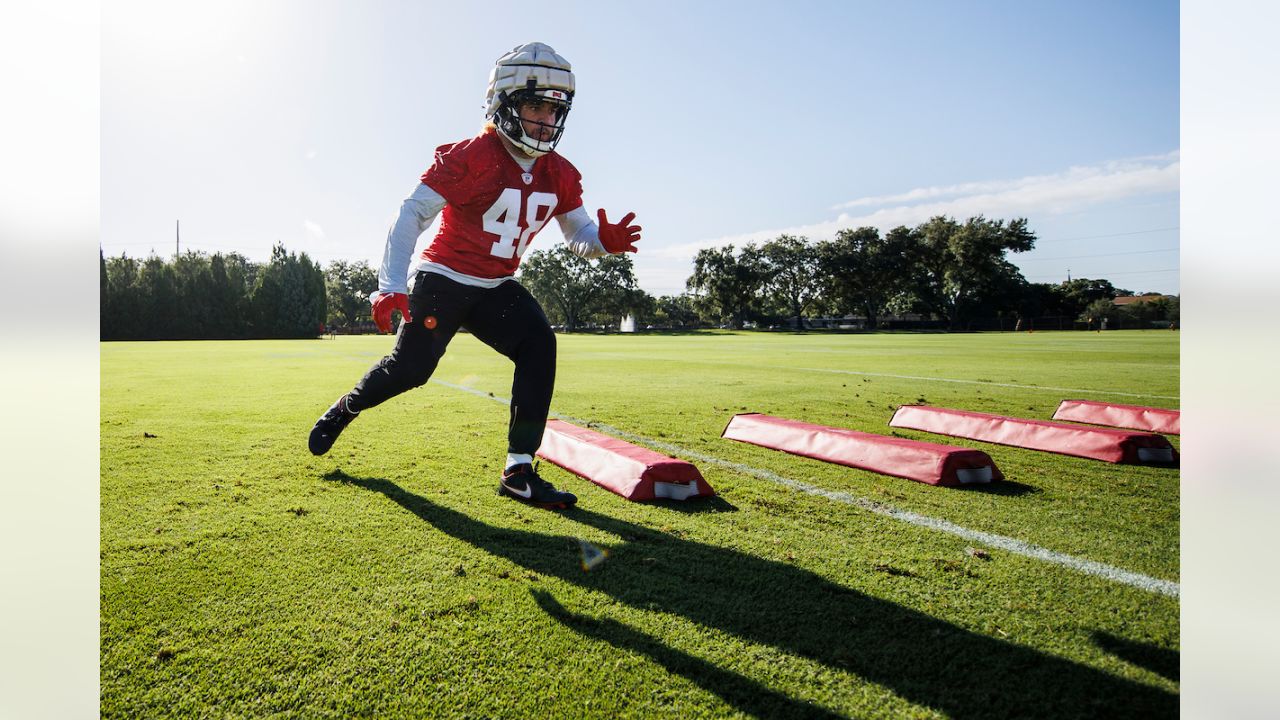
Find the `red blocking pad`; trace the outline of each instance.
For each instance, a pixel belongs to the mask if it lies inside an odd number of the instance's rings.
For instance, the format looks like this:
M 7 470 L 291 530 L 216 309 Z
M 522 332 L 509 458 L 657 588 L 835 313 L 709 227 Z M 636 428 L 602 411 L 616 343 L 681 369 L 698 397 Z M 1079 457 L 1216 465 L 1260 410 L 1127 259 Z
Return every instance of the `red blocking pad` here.
M 1179 435 L 1180 431 L 1180 411 L 1176 410 L 1082 400 L 1063 400 L 1053 415 L 1053 420 L 1061 420 Z
M 814 424 L 756 413 L 736 414 L 722 433 L 722 437 L 861 469 L 935 485 L 952 486 L 1001 480 L 1003 476 L 988 455 L 981 451 Z
M 1167 439 L 1160 435 L 1129 430 L 1090 427 L 1040 420 L 1022 419 L 975 412 L 925 406 L 907 405 L 899 407 L 889 424 L 894 427 L 912 429 L 1006 445 L 1119 463 L 1148 464 L 1170 464 L 1177 461 L 1178 455 Z
M 568 422 L 552 419 L 547 422 L 538 456 L 621 496 L 634 501 L 661 499 L 683 500 L 692 497 L 712 496 L 716 493 L 692 464 Z

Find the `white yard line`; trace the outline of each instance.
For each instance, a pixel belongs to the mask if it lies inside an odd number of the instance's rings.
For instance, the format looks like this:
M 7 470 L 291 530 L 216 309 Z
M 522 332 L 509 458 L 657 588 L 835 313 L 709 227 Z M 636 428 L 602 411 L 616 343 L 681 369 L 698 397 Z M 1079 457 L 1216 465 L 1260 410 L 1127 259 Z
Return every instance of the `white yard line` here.
M 951 522 L 897 509 L 891 506 L 844 492 L 825 489 L 760 469 L 708 455 L 659 440 L 652 439 L 599 423 L 592 423 L 593 427 L 620 438 L 650 446 L 682 458 L 721 466 L 808 494 L 851 505 L 871 512 L 915 525 L 950 534 L 1020 555 L 1067 567 L 1082 573 L 1176 598 L 1180 596 L 1180 585 L 1175 582 L 1155 578 L 1102 563 L 1050 550 L 1018 539 L 966 528 Z M 431 382 L 508 405 L 508 398 L 433 378 Z M 583 426 L 589 421 L 553 412 L 554 417 Z
M 747 363 L 718 360 L 697 360 L 698 364 L 724 365 L 757 369 L 769 369 L 781 371 L 799 371 L 887 378 L 931 382 L 951 383 L 1045 391 L 1074 393 L 1083 397 L 1073 399 L 1086 399 L 1090 395 L 1103 395 L 1170 400 L 1180 400 L 1179 396 L 1171 396 L 1155 394 L 1080 388 L 1070 388 L 1018 383 L 1004 383 L 986 380 L 975 380 L 922 376 L 917 376 L 874 372 L 825 368 L 782 366 L 768 366 L 757 363 Z M 667 361 L 670 357 L 648 355 L 644 358 Z M 640 357 L 634 354 L 616 355 L 634 360 Z M 595 353 L 600 356 L 607 353 Z
M 794 369 L 815 372 L 841 374 L 937 382 L 968 384 L 1024 389 L 1099 395 L 1109 395 L 1140 398 L 1179 400 L 1179 396 L 1167 396 L 1163 395 L 1089 389 L 1070 388 L 1011 383 L 1001 383 L 992 381 L 959 379 L 903 375 L 846 370 L 801 367 Z

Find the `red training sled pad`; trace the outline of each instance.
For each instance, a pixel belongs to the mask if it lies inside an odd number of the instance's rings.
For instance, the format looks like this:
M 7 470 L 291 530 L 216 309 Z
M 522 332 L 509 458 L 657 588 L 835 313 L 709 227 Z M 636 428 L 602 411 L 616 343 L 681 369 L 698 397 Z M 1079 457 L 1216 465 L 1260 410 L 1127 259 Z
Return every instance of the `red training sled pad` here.
M 722 433 L 723 437 L 839 464 L 934 485 L 951 486 L 1002 480 L 1003 476 L 988 455 L 981 451 L 819 425 L 756 413 L 736 414 Z
M 1061 420 L 1179 435 L 1180 431 L 1180 411 L 1176 410 L 1082 400 L 1063 400 L 1053 415 L 1053 420 Z
M 547 423 L 537 455 L 629 500 L 677 499 L 682 500 L 690 497 L 711 496 L 715 493 L 694 465 L 592 430 L 551 418 Z
M 890 422 L 891 426 L 932 432 L 952 436 L 1112 462 L 1141 464 L 1152 463 L 1167 464 L 1176 462 L 1179 456 L 1167 439 L 1160 435 L 1129 430 L 1089 427 L 1039 420 L 1013 418 L 984 413 L 915 405 L 905 405 L 898 408 Z

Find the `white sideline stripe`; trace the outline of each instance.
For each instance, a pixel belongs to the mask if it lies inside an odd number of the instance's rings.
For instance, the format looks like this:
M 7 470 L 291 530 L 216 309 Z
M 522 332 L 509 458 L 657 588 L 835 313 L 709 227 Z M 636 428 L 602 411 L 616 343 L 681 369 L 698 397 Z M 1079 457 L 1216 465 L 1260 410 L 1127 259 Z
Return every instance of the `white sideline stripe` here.
M 1002 383 L 991 381 L 958 379 L 903 375 L 847 370 L 799 367 L 794 369 L 800 370 L 825 373 L 844 374 L 924 381 L 982 385 L 1032 390 L 1039 390 L 1100 395 L 1111 395 L 1128 397 L 1179 400 L 1179 396 L 1171 396 L 1090 389 L 1069 388 L 1011 383 Z
M 1180 597 L 1180 583 L 1155 578 L 1102 563 L 1051 550 L 1013 538 L 963 527 L 952 522 L 897 509 L 891 506 L 844 492 L 829 490 L 778 475 L 773 472 L 714 457 L 669 443 L 641 436 L 603 424 L 552 412 L 553 417 L 584 426 L 591 425 L 609 434 L 664 450 L 673 455 L 721 466 L 805 493 L 852 505 L 871 512 L 922 527 L 946 533 L 1027 557 L 1063 566 L 1086 574 L 1175 598 Z M 509 398 L 433 378 L 431 382 L 508 405 Z

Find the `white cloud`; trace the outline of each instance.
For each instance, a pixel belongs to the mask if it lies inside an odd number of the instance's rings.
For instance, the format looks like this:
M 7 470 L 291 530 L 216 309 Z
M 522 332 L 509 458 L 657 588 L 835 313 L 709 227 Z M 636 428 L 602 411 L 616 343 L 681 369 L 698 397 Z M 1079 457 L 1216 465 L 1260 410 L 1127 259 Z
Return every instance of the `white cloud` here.
M 813 239 L 828 239 L 841 229 L 865 226 L 877 227 L 884 231 L 900 225 L 915 225 L 937 215 L 951 216 L 961 220 L 978 215 L 1003 219 L 1072 212 L 1090 206 L 1125 198 L 1175 192 L 1179 189 L 1180 165 L 1178 150 L 1167 154 L 1112 161 L 1092 166 L 1076 166 L 1056 174 L 918 188 L 901 193 L 860 198 L 838 205 L 834 209 L 882 207 L 855 215 L 845 212 L 830 220 L 702 240 L 662 248 L 653 254 L 664 258 L 691 260 L 700 249 L 767 241 L 782 234 L 801 235 Z
M 304 222 L 304 228 L 307 234 L 308 238 L 316 240 L 324 240 L 326 236 L 322 227 L 317 223 L 307 218 Z
M 910 203 L 955 196 L 972 197 L 995 195 L 1066 187 L 1085 183 L 1098 178 L 1125 178 L 1152 169 L 1172 166 L 1176 168 L 1179 158 L 1179 151 L 1174 151 L 1164 155 L 1135 158 L 1108 162 L 1098 166 L 1074 166 L 1064 172 L 1051 175 L 1031 176 L 1016 179 L 973 182 L 954 185 L 917 188 L 904 193 L 888 195 L 863 197 L 834 206 L 833 211 L 848 208 Z

